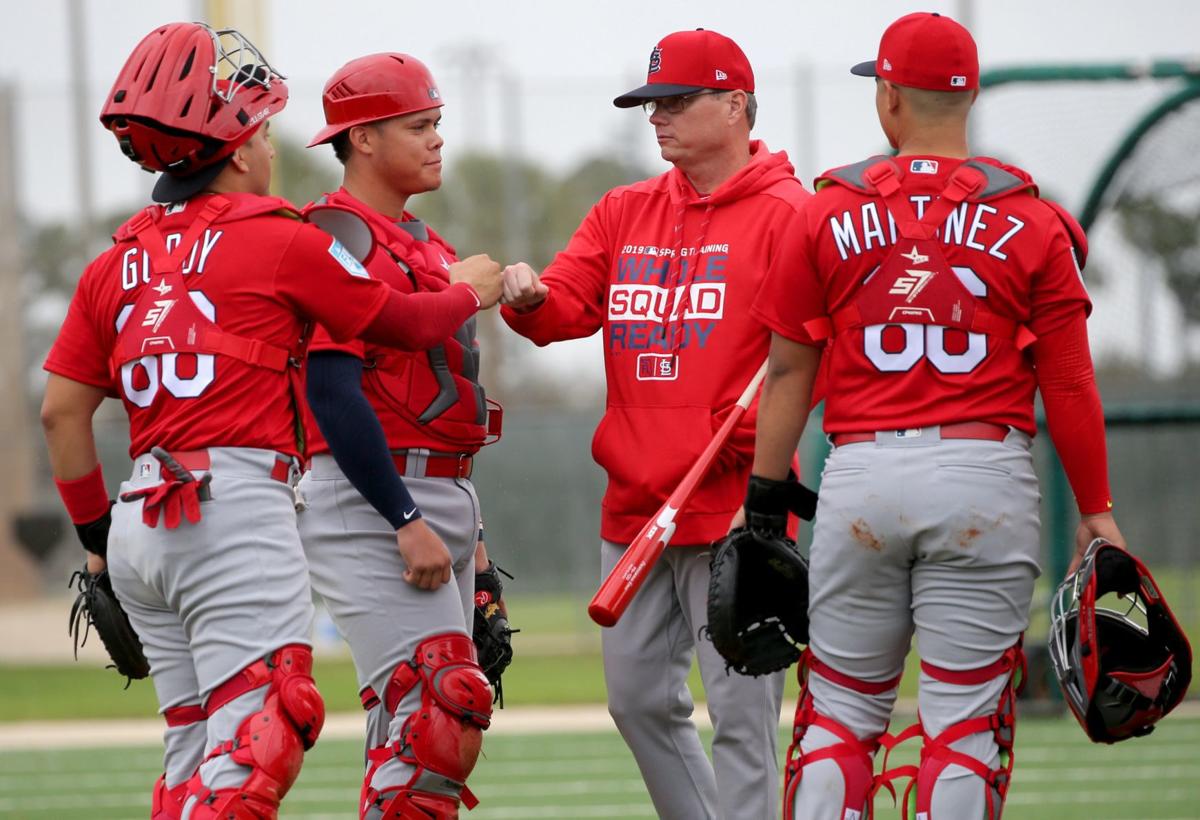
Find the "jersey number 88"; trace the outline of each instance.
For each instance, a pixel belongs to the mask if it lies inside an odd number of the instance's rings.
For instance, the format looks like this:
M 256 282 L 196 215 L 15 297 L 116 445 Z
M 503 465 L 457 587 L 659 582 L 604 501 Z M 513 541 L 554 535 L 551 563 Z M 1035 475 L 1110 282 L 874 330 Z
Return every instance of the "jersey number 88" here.
M 178 353 L 165 353 L 145 356 L 123 363 L 120 372 L 122 391 L 130 403 L 143 408 L 151 406 L 161 386 L 174 398 L 193 398 L 199 396 L 213 382 L 215 375 L 215 363 L 213 354 L 195 354 L 195 374 L 189 377 L 179 377 L 177 370 Z M 194 304 L 209 321 L 215 322 L 215 305 L 200 291 L 193 290 L 188 292 Z M 116 327 L 119 334 L 133 310 L 134 305 L 130 304 L 122 308 L 116 320 Z M 144 387 L 134 387 L 134 373 L 139 366 L 145 371 L 147 383 Z

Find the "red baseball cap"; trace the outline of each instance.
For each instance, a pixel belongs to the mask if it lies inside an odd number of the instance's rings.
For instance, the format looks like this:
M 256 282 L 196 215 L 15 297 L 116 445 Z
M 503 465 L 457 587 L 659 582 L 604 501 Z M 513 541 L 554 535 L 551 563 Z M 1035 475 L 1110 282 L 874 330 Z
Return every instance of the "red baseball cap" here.
M 979 88 L 979 67 L 976 43 L 967 29 L 952 19 L 935 13 L 918 12 L 901 17 L 888 27 L 881 39 L 877 59 L 853 66 L 850 72 L 856 75 L 882 78 L 901 86 L 940 91 L 971 91 Z
M 754 91 L 753 71 L 743 51 L 732 39 L 713 31 L 697 29 L 672 33 L 661 40 L 653 49 L 650 58 L 646 84 L 614 99 L 614 105 L 619 108 L 635 107 L 647 100 L 682 95 L 709 89 Z

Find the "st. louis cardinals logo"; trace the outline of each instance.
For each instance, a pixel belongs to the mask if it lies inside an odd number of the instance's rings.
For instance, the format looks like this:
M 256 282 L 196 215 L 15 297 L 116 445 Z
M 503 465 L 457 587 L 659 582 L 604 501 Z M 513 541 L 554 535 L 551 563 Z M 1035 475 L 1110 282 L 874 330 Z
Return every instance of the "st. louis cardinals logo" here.
M 659 46 L 655 46 L 650 57 L 648 70 L 648 74 L 653 74 L 658 72 L 661 68 L 661 49 Z
M 177 300 L 173 299 L 167 299 L 165 300 L 154 300 L 154 306 L 148 309 L 144 318 L 141 324 L 144 327 L 151 327 L 151 332 L 157 332 L 159 328 L 165 320 L 171 309 Z

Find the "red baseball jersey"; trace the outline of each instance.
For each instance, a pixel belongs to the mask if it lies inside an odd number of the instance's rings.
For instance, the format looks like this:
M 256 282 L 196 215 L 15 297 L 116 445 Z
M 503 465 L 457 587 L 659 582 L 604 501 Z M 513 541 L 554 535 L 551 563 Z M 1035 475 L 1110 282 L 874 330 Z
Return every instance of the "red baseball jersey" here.
M 568 244 L 541 276 L 550 290 L 546 300 L 526 314 L 503 308 L 502 317 L 513 329 L 540 344 L 603 332 L 608 395 L 606 413 L 594 436 L 591 454 L 609 475 L 601 519 L 602 538 L 628 543 L 666 499 L 718 429 L 767 354 L 770 333 L 748 310 L 770 264 L 784 252 L 786 231 L 808 196 L 783 152 L 774 153 L 755 140 L 750 161 L 708 196 L 701 196 L 677 167 L 659 177 L 609 191 L 587 216 Z M 673 544 L 692 545 L 721 538 L 744 498 L 753 453 L 757 399 L 678 520 Z
M 130 419 L 132 458 L 157 445 L 170 450 L 190 450 L 213 446 L 234 446 L 270 449 L 292 455 L 298 454 L 298 419 L 289 374 L 255 366 L 231 357 L 199 353 L 148 355 L 128 366 L 128 373 L 114 373 L 110 361 L 119 332 L 143 289 L 160 285 L 150 268 L 148 256 L 133 237 L 123 237 L 85 268 L 63 324 L 44 365 L 47 370 L 73 380 L 101 388 L 122 399 Z M 223 331 L 288 350 L 295 348 L 310 320 L 318 320 L 340 339 L 355 337 L 369 325 L 388 299 L 389 287 L 371 276 L 332 237 L 305 222 L 282 200 L 248 195 L 224 194 L 234 205 L 207 228 L 184 258 L 183 275 L 192 302 Z M 148 210 L 169 245 L 178 244 L 206 197 L 194 197 L 184 205 Z
M 1033 400 L 1037 382 L 1031 360 L 1011 339 L 937 325 L 899 322 L 845 328 L 831 340 L 822 365 L 826 433 L 865 432 L 978 420 L 1013 426 L 1032 435 L 1036 432 Z M 1037 197 L 1031 180 L 1021 170 L 1004 168 L 1029 184 L 1020 191 L 990 201 L 967 200 L 950 212 L 935 240 L 960 281 L 988 312 L 1018 322 L 1038 337 L 1059 327 L 1077 311 L 1091 309 L 1069 234 L 1058 213 Z M 810 323 L 852 305 L 867 281 L 903 238 L 895 226 L 902 216 L 890 214 L 881 197 L 827 183 L 802 210 L 751 311 L 774 331 L 797 342 L 815 345 Z M 964 161 L 936 156 L 897 157 L 901 187 L 918 219 L 929 202 L 944 191 L 949 176 Z M 896 280 L 889 292 L 897 293 L 917 280 Z
M 424 223 L 407 213 L 395 224 L 342 189 L 323 198 L 322 203 L 353 210 L 367 220 L 375 236 L 377 248 L 365 264 L 373 277 L 404 293 L 434 293 L 452 289 L 455 308 L 441 314 L 446 320 L 440 341 L 427 350 L 405 351 L 355 340 L 340 344 L 318 325 L 309 351 L 343 351 L 364 360 L 363 391 L 380 421 L 391 449 L 422 448 L 445 452 L 477 452 L 486 438 L 487 407 L 483 389 L 478 383 L 478 347 L 475 340 L 476 299 L 467 285 L 450 286 L 448 269 L 457 260 L 455 249 Z M 306 426 L 311 454 L 331 451 L 308 409 L 309 422 Z

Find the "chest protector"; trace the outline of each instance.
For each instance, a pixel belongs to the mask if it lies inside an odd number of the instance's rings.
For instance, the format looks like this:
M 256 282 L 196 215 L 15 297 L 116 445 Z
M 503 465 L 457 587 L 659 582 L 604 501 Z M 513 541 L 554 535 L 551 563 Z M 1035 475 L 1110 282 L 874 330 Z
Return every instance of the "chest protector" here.
M 431 449 L 472 452 L 500 438 L 503 411 L 498 403 L 487 398 L 479 379 L 480 352 L 476 338 L 476 320 L 473 316 L 443 343 L 425 351 L 406 351 L 372 346 L 364 370 L 364 381 L 383 404 L 413 428 Z M 327 221 L 330 208 L 348 211 L 367 224 L 375 244 L 369 254 L 385 253 L 404 274 L 413 292 L 437 292 L 450 287 L 444 271 L 455 259 L 453 251 L 430 229 L 430 242 L 421 241 L 374 210 L 366 207 L 341 190 L 304 210 L 306 217 L 320 209 Z
M 919 219 L 901 185 L 901 172 L 891 159 L 875 159 L 833 171 L 817 181 L 838 184 L 862 194 L 880 196 L 897 227 L 898 238 L 882 263 L 862 284 L 851 303 L 825 317 L 810 320 L 804 327 L 817 342 L 853 328 L 884 324 L 911 323 L 937 325 L 1004 339 L 1022 350 L 1037 340 L 1030 330 L 1013 319 L 990 311 L 967 287 L 949 265 L 936 232 L 955 208 L 968 201 L 981 203 L 1036 190 L 1031 183 L 998 167 L 978 160 L 967 160 L 951 174 L 939 198 L 930 201 Z
M 109 364 L 114 380 L 128 377 L 128 372 L 141 357 L 185 353 L 227 356 L 287 376 L 291 385 L 294 402 L 301 393 L 300 367 L 307 344 L 308 327 L 290 349 L 224 331 L 206 315 L 190 295 L 182 271 L 183 263 L 195 244 L 215 222 L 226 223 L 274 212 L 298 215 L 283 199 L 264 197 L 236 205 L 222 196 L 209 196 L 177 244 L 170 249 L 156 222 L 163 209 L 155 205 L 144 209 L 119 228 L 113 239 L 118 242 L 134 240 L 144 249 L 150 261 L 151 280 L 141 291 L 118 332 Z

